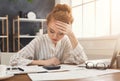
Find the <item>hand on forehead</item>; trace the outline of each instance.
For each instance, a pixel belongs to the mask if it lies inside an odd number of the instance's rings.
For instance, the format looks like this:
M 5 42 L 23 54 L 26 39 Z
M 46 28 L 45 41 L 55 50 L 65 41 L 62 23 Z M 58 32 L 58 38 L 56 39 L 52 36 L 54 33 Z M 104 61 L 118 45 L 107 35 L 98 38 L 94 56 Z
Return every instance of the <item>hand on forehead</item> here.
M 59 21 L 55 20 L 57 21 L 51 21 L 49 24 L 49 28 L 50 28 L 58 32 L 59 32 L 60 28 L 59 30 L 58 25 L 60 27 L 64 27 L 64 26 L 66 23 Z

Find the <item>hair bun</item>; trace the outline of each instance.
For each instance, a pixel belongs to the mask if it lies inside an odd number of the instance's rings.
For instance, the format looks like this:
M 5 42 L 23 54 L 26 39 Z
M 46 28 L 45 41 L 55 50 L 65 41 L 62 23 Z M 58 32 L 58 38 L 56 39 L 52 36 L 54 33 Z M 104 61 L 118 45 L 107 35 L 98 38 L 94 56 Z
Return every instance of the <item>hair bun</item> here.
M 60 21 L 65 23 L 72 24 L 73 20 L 72 13 L 71 9 L 72 10 L 70 6 L 66 4 L 57 4 L 49 14 L 48 13 L 47 19 L 47 23 L 48 25 L 50 21 L 55 20 Z
M 66 11 L 66 12 L 71 13 L 71 8 L 66 4 L 58 4 L 54 7 L 53 12 Z

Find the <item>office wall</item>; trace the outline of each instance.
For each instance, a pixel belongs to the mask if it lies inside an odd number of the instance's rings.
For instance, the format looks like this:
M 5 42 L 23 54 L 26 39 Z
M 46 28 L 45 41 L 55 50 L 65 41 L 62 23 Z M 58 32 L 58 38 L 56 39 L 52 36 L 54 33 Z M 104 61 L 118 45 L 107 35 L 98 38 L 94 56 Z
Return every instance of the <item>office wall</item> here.
M 55 3 L 55 0 L 32 0 L 32 2 L 28 2 L 28 0 L 0 0 L 0 16 L 3 16 L 8 15 L 9 17 L 9 39 L 10 47 L 10 51 L 12 51 L 12 21 L 15 16 L 19 15 L 19 12 L 22 11 L 23 17 L 26 17 L 26 14 L 30 11 L 36 12 L 35 13 L 38 19 L 39 18 L 46 18 L 46 15 L 50 12 L 53 7 Z M 33 34 L 34 27 L 36 27 L 39 25 L 35 23 L 31 23 L 29 24 L 23 23 L 25 24 L 21 24 L 25 27 L 27 28 L 22 28 L 21 31 L 22 31 L 21 34 L 25 34 L 28 33 Z M 1 31 L 1 22 L 0 24 L 0 33 Z M 26 40 L 26 42 L 25 45 L 27 42 Z M 24 41 L 25 43 L 25 40 Z
M 55 4 L 66 4 L 71 5 L 72 3 L 72 1 L 70 0 L 55 0 Z
M 97 37 L 93 38 L 95 37 L 91 38 L 80 38 L 78 39 L 81 44 L 82 45 L 84 49 L 86 54 L 87 54 L 89 60 L 90 59 L 99 59 L 103 58 L 101 59 L 111 58 L 113 54 L 114 53 L 118 50 L 120 50 L 118 48 L 120 47 L 119 40 L 120 42 L 119 37 L 120 36 L 110 36 L 106 37 Z

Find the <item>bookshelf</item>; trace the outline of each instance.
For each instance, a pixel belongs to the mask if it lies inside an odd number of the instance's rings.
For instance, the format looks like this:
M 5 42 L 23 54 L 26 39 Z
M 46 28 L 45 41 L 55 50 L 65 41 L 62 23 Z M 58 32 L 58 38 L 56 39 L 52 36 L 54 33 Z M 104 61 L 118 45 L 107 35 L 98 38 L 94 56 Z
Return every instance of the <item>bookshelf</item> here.
M 7 15 L 3 17 L 0 17 L 0 21 L 2 26 L 1 27 L 1 35 L 0 33 L 1 45 L 2 45 L 1 48 L 2 46 L 1 51 L 4 52 L 9 52 L 9 37 L 8 24 L 8 15 Z
M 22 46 L 20 39 L 24 39 L 33 38 L 36 36 L 34 35 L 21 35 L 20 32 L 21 32 L 20 29 L 21 28 L 20 23 L 32 22 L 36 22 L 41 23 L 41 29 L 43 29 L 43 23 L 46 22 L 46 19 L 32 19 L 24 18 L 20 18 L 18 15 L 16 19 L 15 17 L 13 20 L 13 51 L 19 51 L 20 50 L 20 46 Z M 17 49 L 16 46 L 16 44 L 17 45 Z M 17 40 L 17 44 L 16 43 Z

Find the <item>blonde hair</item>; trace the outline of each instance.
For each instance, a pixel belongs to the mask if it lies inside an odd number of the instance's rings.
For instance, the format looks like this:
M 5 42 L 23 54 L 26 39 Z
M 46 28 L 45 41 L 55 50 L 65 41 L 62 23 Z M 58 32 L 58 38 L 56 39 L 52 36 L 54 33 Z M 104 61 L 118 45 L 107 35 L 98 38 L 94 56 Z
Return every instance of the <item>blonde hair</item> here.
M 65 23 L 72 24 L 73 20 L 71 9 L 71 7 L 65 4 L 57 4 L 49 14 L 48 13 L 47 20 L 47 24 L 49 24 L 49 22 L 53 19 L 64 22 Z

